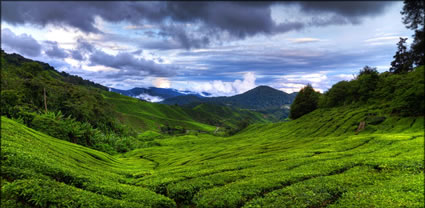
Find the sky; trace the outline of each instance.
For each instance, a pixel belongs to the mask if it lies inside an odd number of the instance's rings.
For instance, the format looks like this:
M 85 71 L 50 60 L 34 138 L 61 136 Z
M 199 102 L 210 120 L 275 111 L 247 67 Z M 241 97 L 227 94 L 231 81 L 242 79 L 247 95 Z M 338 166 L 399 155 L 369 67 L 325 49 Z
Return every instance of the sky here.
M 161 2 L 150 1 L 128 2 L 46 2 L 7 2 L 1 1 L 1 48 L 8 53 L 17 53 L 29 58 L 49 63 L 58 70 L 83 77 L 109 87 L 121 89 L 130 89 L 136 87 L 159 87 L 210 93 L 216 96 L 228 96 L 241 93 L 261 85 L 266 85 L 289 93 L 298 91 L 309 82 L 317 91 L 324 92 L 339 81 L 352 79 L 365 65 L 376 67 L 381 72 L 388 71 L 400 37 L 407 37 L 409 46 L 412 39 L 413 31 L 406 29 L 402 22 L 401 10 L 404 2 L 331 1 L 327 2 L 314 1 L 288 2 Z

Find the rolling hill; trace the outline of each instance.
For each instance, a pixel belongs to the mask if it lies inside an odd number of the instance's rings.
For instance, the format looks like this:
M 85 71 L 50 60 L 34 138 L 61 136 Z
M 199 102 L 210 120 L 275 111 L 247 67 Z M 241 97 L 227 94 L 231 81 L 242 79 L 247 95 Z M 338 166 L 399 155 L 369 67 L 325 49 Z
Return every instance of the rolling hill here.
M 114 106 L 115 111 L 117 112 L 117 118 L 124 124 L 128 125 L 139 132 L 150 130 L 159 131 L 161 126 L 167 126 L 174 129 L 197 130 L 211 133 L 216 130 L 216 126 L 223 127 L 222 130 L 226 128 L 237 128 L 238 124 L 246 119 L 249 123 L 260 122 L 268 122 L 261 113 L 221 106 L 211 105 L 199 105 L 192 108 L 154 103 L 142 101 L 137 99 L 111 92 L 103 92 L 103 95 L 106 101 Z
M 424 202 L 424 117 L 400 117 L 383 114 L 379 106 L 357 107 L 348 106 L 324 110 L 319 109 L 294 121 L 271 124 L 256 124 L 231 137 L 218 137 L 206 134 L 159 138 L 153 140 L 157 145 L 113 156 L 51 137 L 26 127 L 2 116 L 2 207 L 31 206 L 47 206 L 136 207 L 324 207 L 421 207 Z M 367 122 L 366 128 L 357 135 L 355 131 L 360 121 L 371 121 L 371 115 L 386 116 L 385 120 L 378 124 Z

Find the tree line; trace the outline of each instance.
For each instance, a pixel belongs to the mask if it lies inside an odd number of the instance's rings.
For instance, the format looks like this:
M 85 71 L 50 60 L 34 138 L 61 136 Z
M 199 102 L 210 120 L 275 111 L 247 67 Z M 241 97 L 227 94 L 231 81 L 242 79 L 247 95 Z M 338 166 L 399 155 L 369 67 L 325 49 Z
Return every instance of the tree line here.
M 403 16 L 402 20 L 406 27 L 415 31 L 413 38 L 414 40 L 410 47 L 410 50 L 407 49 L 406 42 L 407 38 L 400 37 L 400 41 L 397 44 L 397 50 L 388 72 L 380 73 L 374 67 L 366 66 L 360 70 L 357 76 L 352 81 L 342 81 L 335 84 L 326 92 L 322 94 L 314 90 L 310 84 L 301 89 L 291 106 L 290 115 L 290 119 L 296 119 L 318 108 L 324 108 L 358 104 L 385 104 L 390 112 L 404 116 L 413 116 L 424 115 L 424 48 L 424 1 L 419 1 L 405 0 L 403 8 L 401 12 Z

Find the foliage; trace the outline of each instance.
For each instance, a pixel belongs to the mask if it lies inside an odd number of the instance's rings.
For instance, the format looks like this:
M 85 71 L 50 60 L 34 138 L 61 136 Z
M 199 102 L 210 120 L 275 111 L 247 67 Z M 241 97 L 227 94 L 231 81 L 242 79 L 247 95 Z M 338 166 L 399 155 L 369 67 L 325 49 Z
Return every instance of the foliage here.
M 387 105 L 383 105 L 383 108 L 387 109 L 387 111 L 405 116 L 415 116 L 424 115 L 424 66 L 415 68 L 412 72 L 400 74 L 394 74 L 386 72 L 380 74 L 372 68 L 366 66 L 353 81 L 341 81 L 334 85 L 320 98 L 319 107 L 325 108 L 355 104 L 360 105 L 368 103 L 369 104 L 376 104 L 387 103 Z
M 403 8 L 401 12 L 403 16 L 402 20 L 406 27 L 415 31 L 414 40 L 411 46 L 411 52 L 413 60 L 417 66 L 425 65 L 425 55 L 424 38 L 425 40 L 424 33 L 424 17 L 425 19 L 424 3 L 423 1 L 405 0 Z
M 1 176 L 2 182 L 1 197 L 2 207 L 159 207 L 175 207 L 174 201 L 140 186 L 128 185 L 133 173 L 146 170 L 150 167 L 150 161 L 137 161 L 117 158 L 91 149 L 54 138 L 28 128 L 11 120 L 2 117 L 2 128 L 1 159 L 2 169 Z
M 35 113 L 44 112 L 44 103 L 43 94 L 45 89 L 47 96 L 47 106 L 49 111 L 53 112 L 57 112 L 61 111 L 65 116 L 71 116 L 80 122 L 89 122 L 94 128 L 99 128 L 103 131 L 119 131 L 119 127 L 115 123 L 114 119 L 110 117 L 112 110 L 102 97 L 98 88 L 92 88 L 90 84 L 84 85 L 78 85 L 64 81 L 70 79 L 75 80 L 83 80 L 75 76 L 65 75 L 65 73 L 59 73 L 48 65 L 26 59 L 16 54 L 7 54 L 1 51 L 2 69 L 1 73 L 2 79 L 2 96 L 8 97 L 8 101 L 2 101 L 6 107 L 2 114 L 12 118 L 18 118 L 19 109 L 25 108 L 24 111 L 28 110 Z M 88 82 L 81 81 L 83 84 Z
M 412 70 L 412 60 L 410 52 L 407 51 L 407 47 L 404 45 L 407 39 L 408 38 L 401 38 L 400 36 L 400 41 L 397 43 L 398 49 L 395 55 L 394 54 L 394 59 L 391 63 L 390 72 L 399 73 L 403 73 L 408 72 Z
M 51 136 L 61 139 L 111 153 L 127 151 L 138 144 L 130 144 L 136 134 L 130 129 L 120 124 L 111 116 L 114 111 L 111 105 L 106 102 L 101 93 L 105 87 L 63 72 L 59 73 L 47 64 L 26 59 L 16 54 L 7 54 L 2 51 L 1 56 L 2 61 L 1 82 L 2 85 L 1 98 L 1 114 L 17 120 L 30 127 L 43 132 Z M 44 89 L 47 93 L 46 99 L 47 101 L 48 112 L 45 112 L 44 105 Z M 101 144 L 98 142 L 106 142 Z
M 309 84 L 300 90 L 291 106 L 290 113 L 290 118 L 292 119 L 296 119 L 310 112 L 314 111 L 318 107 L 319 97 L 320 93 L 316 92 L 310 84 Z

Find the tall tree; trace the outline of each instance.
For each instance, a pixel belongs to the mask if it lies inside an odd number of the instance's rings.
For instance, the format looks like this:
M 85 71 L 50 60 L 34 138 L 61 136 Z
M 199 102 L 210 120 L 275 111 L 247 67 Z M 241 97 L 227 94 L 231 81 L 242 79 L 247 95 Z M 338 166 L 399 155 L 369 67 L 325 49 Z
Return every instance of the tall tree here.
M 407 48 L 405 45 L 407 38 L 401 38 L 400 36 L 400 41 L 397 43 L 398 49 L 396 53 L 393 57 L 394 57 L 394 59 L 391 63 L 391 65 L 390 72 L 399 73 L 408 72 L 412 70 L 412 60 L 410 54 L 407 50 Z
M 424 1 L 410 0 L 404 0 L 404 5 L 401 13 L 403 16 L 403 22 L 409 30 L 410 29 L 415 30 L 415 34 L 413 36 L 414 40 L 411 46 L 411 50 L 413 61 L 416 65 L 424 65 L 425 63 L 424 57 L 425 55 L 424 29 L 424 19 L 425 14 L 424 9 Z
M 290 118 L 292 119 L 296 119 L 308 113 L 313 111 L 318 108 L 319 97 L 320 93 L 315 91 L 312 86 L 309 84 L 300 90 L 291 106 L 290 113 Z

